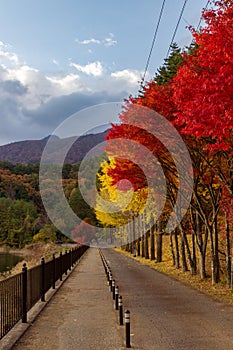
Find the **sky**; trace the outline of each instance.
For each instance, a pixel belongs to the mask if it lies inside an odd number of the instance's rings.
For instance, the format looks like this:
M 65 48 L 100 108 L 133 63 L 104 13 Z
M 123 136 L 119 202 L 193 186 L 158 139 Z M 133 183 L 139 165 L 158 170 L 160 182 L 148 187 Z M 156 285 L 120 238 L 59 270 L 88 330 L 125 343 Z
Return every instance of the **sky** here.
M 163 0 L 107 0 L 39 0 L 0 0 L 0 145 L 27 139 L 39 139 L 51 134 L 60 123 L 74 113 L 88 107 L 104 103 L 122 101 L 131 94 L 136 95 L 139 89 L 139 83 L 143 75 Z M 183 5 L 184 0 L 166 0 L 164 9 L 146 77 L 147 82 L 153 78 L 158 68 L 162 65 L 165 58 Z M 175 39 L 181 48 L 191 43 L 192 37 L 187 26 L 191 25 L 196 27 L 199 22 L 202 10 L 206 4 L 207 0 L 188 0 Z

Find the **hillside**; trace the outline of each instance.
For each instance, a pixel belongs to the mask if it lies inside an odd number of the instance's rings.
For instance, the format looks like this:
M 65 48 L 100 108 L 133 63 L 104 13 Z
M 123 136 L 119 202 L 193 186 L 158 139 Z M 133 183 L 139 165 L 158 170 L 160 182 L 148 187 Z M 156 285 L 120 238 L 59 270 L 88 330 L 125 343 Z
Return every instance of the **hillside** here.
M 44 148 L 48 139 L 48 137 L 40 140 L 29 140 L 16 142 L 1 146 L 0 147 L 0 160 L 4 161 L 8 161 L 14 164 L 18 163 L 29 164 L 36 163 L 40 162 L 41 156 Z M 90 150 L 96 145 L 104 141 L 107 131 L 95 134 L 90 134 L 82 136 L 75 142 L 69 151 L 66 158 L 66 163 L 76 163 L 82 160 L 86 153 Z M 54 137 L 52 141 L 54 144 L 54 149 L 57 150 L 57 154 L 59 154 L 59 150 L 66 146 L 68 139 L 59 139 L 58 137 Z

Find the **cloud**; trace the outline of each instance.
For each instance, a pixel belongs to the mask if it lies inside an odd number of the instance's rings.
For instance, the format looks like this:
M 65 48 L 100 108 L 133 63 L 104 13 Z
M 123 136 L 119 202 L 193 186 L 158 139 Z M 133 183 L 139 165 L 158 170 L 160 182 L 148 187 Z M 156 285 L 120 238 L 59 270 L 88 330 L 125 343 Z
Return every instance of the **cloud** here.
M 24 84 L 25 84 L 28 82 L 34 82 L 37 75 L 38 75 L 39 71 L 40 70 L 31 67 L 25 64 L 16 66 L 15 67 L 6 69 L 7 72 L 10 78 L 14 79 L 18 79 L 20 81 Z
M 81 45 L 87 45 L 92 44 L 103 45 L 107 47 L 109 47 L 113 46 L 117 44 L 117 40 L 114 39 L 114 35 L 113 33 L 109 33 L 109 36 L 108 36 L 102 40 L 97 39 L 95 38 L 85 39 L 80 41 L 79 39 L 75 39 L 75 43 L 76 42 Z
M 86 45 L 94 43 L 95 44 L 101 44 L 101 41 L 97 39 L 93 38 L 89 39 L 87 39 L 80 41 L 77 39 L 75 39 L 75 41 L 82 45 Z
M 14 64 L 18 65 L 19 64 L 19 60 L 18 55 L 10 50 L 11 49 L 10 45 L 4 44 L 1 40 L 0 43 L 0 56 L 1 60 L 5 59 L 9 61 Z
M 0 82 L 0 89 L 5 92 L 10 94 L 17 95 L 21 95 L 19 96 L 26 94 L 28 90 L 28 87 L 23 85 L 19 80 L 6 80 Z
M 140 72 L 136 70 L 124 69 L 125 70 L 118 71 L 111 73 L 111 76 L 112 78 L 117 80 L 129 82 L 131 84 L 136 84 L 140 81 L 142 76 L 142 72 Z
M 70 115 L 84 108 L 103 103 L 121 101 L 128 97 L 130 93 L 136 93 L 138 86 L 137 80 L 139 80 L 140 72 L 126 69 L 121 71 L 116 71 L 111 74 L 108 70 L 103 68 L 103 63 L 97 61 L 82 65 L 73 62 L 69 62 L 66 71 L 61 71 L 51 74 L 43 72 L 21 61 L 18 55 L 12 51 L 11 47 L 0 42 L 0 76 L 0 116 L 1 120 L 0 137 L 0 145 L 18 140 L 42 138 L 51 133 L 57 125 Z
M 48 75 L 46 78 L 48 81 L 52 83 L 54 89 L 56 85 L 56 94 L 58 95 L 69 94 L 75 91 L 79 90 L 83 90 L 83 87 L 80 81 L 80 79 L 79 75 L 75 74 L 68 74 L 66 75 L 61 77 L 57 76 L 49 77 Z
M 31 125 L 39 125 L 48 131 L 48 127 L 52 128 L 51 131 L 55 128 L 64 120 L 68 117 L 77 112 L 83 109 L 94 105 L 99 104 L 110 102 L 121 101 L 125 98 L 125 92 L 121 92 L 113 94 L 110 94 L 106 91 L 100 91 L 102 92 L 84 93 L 79 93 L 79 92 L 64 96 L 55 97 L 51 99 L 46 103 L 41 105 L 38 109 L 34 110 L 23 110 L 23 114 Z
M 52 62 L 54 65 L 59 66 L 60 65 L 59 62 L 55 59 L 53 59 Z
M 101 76 L 103 73 L 103 68 L 101 62 L 97 61 L 98 62 L 93 62 L 83 66 L 75 63 L 70 62 L 70 66 L 75 68 L 79 71 L 88 75 L 92 75 L 96 77 Z
M 107 47 L 114 46 L 118 43 L 117 42 L 114 38 L 114 34 L 110 33 L 109 32 L 109 37 L 108 37 L 103 40 L 103 44 Z

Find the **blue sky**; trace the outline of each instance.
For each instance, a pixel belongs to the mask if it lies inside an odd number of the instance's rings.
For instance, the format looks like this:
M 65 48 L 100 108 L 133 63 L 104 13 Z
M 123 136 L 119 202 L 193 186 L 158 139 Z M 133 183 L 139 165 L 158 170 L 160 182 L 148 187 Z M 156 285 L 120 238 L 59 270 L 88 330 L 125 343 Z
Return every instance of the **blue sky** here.
M 0 144 L 26 139 L 34 139 L 41 138 L 49 134 L 65 119 L 78 110 L 97 104 L 115 101 L 122 101 L 131 94 L 136 94 L 142 77 L 163 0 L 126 0 L 110 1 L 102 0 L 97 1 L 91 0 L 39 0 L 1 0 L 0 9 Z M 165 58 L 184 0 L 167 0 L 158 33 L 146 78 L 150 80 Z M 182 47 L 191 43 L 191 34 L 187 28 L 188 24 L 196 27 L 199 21 L 202 9 L 206 4 L 206 0 L 188 0 L 175 40 Z

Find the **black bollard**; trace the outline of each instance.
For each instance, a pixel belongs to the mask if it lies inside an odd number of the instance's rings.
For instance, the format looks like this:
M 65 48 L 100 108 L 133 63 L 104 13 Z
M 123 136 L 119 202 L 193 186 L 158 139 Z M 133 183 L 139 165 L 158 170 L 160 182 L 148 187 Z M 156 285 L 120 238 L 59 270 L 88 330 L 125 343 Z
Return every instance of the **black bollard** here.
M 122 300 L 122 296 L 119 296 L 118 299 L 119 315 L 119 324 L 122 325 L 123 325 L 123 307 Z
M 109 280 L 109 291 L 112 292 L 112 276 L 110 273 Z
M 113 300 L 115 300 L 115 280 L 112 280 L 112 290 L 113 296 Z
M 117 285 L 115 288 L 115 309 L 118 310 L 118 298 L 119 290 Z
M 126 348 L 131 348 L 130 341 L 130 312 L 131 311 L 127 310 L 125 312 L 125 322 L 126 338 Z
M 108 282 L 110 280 L 111 270 L 109 268 L 107 272 L 107 276 Z

